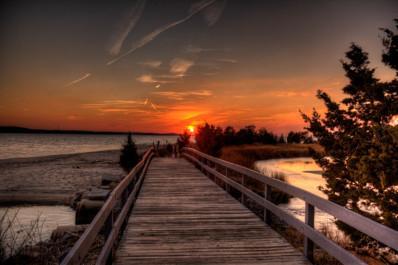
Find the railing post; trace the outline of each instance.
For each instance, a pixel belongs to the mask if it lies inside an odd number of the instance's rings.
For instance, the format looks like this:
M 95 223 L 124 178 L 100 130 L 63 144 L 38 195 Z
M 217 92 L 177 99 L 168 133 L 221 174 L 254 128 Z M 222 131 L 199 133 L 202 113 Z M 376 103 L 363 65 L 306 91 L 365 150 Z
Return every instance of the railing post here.
M 264 199 L 270 202 L 271 198 L 272 187 L 266 184 L 265 183 L 264 190 Z M 269 211 L 264 205 L 264 220 L 267 224 L 271 224 L 271 211 Z
M 104 237 L 105 243 L 113 228 L 114 218 L 114 210 L 112 209 L 108 217 L 105 222 L 104 227 Z M 109 256 L 107 260 L 107 264 L 111 264 L 112 263 L 113 255 L 114 255 L 113 250 L 113 246 L 110 252 Z
M 305 222 L 308 226 L 313 227 L 314 227 L 314 219 L 315 215 L 314 206 L 306 202 L 305 205 Z M 309 237 L 305 237 L 304 240 L 304 254 L 308 260 L 312 262 L 313 260 L 314 245 L 313 241 L 308 238 Z
M 241 176 L 241 184 L 244 188 L 245 187 L 246 181 L 245 177 L 242 173 Z M 241 192 L 241 202 L 244 206 L 245 204 L 245 196 L 243 192 Z
M 226 187 L 226 191 L 230 194 L 231 190 L 230 192 L 230 185 L 227 183 L 225 183 Z M 229 168 L 225 167 L 225 175 L 228 179 L 228 169 Z

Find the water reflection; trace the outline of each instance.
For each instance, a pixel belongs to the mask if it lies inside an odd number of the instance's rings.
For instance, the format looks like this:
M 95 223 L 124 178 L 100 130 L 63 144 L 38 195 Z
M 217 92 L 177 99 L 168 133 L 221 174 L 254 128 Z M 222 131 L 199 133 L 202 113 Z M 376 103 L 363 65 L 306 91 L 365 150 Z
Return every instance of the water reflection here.
M 4 217 L 1 223 L 1 234 L 4 235 L 6 245 L 6 249 L 14 248 L 24 244 L 34 244 L 49 239 L 53 230 L 62 225 L 74 225 L 75 221 L 75 212 L 70 207 L 64 206 L 23 206 L 19 207 L 0 207 L 0 220 Z
M 325 185 L 326 183 L 321 174 L 322 171 L 312 158 L 308 157 L 304 157 L 300 158 L 277 159 L 260 161 L 255 162 L 255 168 L 265 175 L 270 176 L 274 173 L 281 173 L 285 175 L 288 183 L 295 186 L 312 193 L 322 198 L 328 199 L 327 197 L 323 192 L 319 190 L 319 187 Z M 280 207 L 294 215 L 297 218 L 304 221 L 305 217 L 305 202 L 298 198 L 291 198 L 288 204 L 281 204 Z M 318 209 L 315 209 L 315 226 L 318 230 L 326 226 L 336 234 L 338 230 L 334 223 L 335 219 L 334 217 Z

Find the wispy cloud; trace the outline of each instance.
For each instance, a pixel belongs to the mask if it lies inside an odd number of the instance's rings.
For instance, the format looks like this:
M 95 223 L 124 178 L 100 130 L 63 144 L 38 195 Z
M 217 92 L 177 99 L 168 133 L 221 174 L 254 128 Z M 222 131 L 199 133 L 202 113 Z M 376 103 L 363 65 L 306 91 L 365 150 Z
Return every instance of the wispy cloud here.
M 189 60 L 178 58 L 174 58 L 170 63 L 170 73 L 174 74 L 174 75 L 182 77 L 185 76 L 186 72 L 194 65 L 194 62 Z
M 152 92 L 152 94 L 165 97 L 171 99 L 180 101 L 194 96 L 195 97 L 209 97 L 213 95 L 213 93 L 209 90 L 199 90 L 197 91 L 158 91 Z
M 142 62 L 138 63 L 138 64 L 148 67 L 153 68 L 157 68 L 161 66 L 162 62 L 163 61 L 157 60 L 150 60 L 148 61 Z
M 152 110 L 157 110 L 161 107 L 153 102 L 148 98 L 143 99 L 145 100 L 124 99 L 108 100 L 104 100 L 99 102 L 93 103 L 82 104 L 81 107 L 86 109 L 90 109 L 98 111 L 102 113 L 110 113 L 114 112 L 123 113 L 148 113 Z
M 207 7 L 215 3 L 217 1 L 215 0 L 205 0 L 197 3 L 192 6 L 188 15 L 185 17 L 165 25 L 151 32 L 132 45 L 131 49 L 119 56 L 107 62 L 107 65 L 111 65 L 140 48 L 146 45 L 155 39 L 162 33 L 178 25 L 187 21 L 193 17 L 193 16 L 201 11 Z
M 140 76 L 136 79 L 136 80 L 142 83 L 153 84 L 157 84 L 156 87 L 160 84 L 174 83 L 176 81 L 170 80 L 177 78 L 176 76 L 172 75 L 162 75 L 154 76 L 150 74 L 144 74 Z
M 114 38 L 113 43 L 109 51 L 111 55 L 115 55 L 119 54 L 124 42 L 128 35 L 135 26 L 140 19 L 142 15 L 145 6 L 146 0 L 137 0 L 136 2 L 128 13 L 124 18 L 121 23 L 117 32 Z
M 206 22 L 209 26 L 212 26 L 217 23 L 217 22 L 220 18 L 222 14 L 226 4 L 226 0 L 217 0 L 214 4 L 206 8 L 203 13 L 204 18 Z
M 64 86 L 67 87 L 72 86 L 86 79 L 91 76 L 91 73 L 87 73 L 85 74 L 81 77 L 75 80 L 74 80 Z
M 220 59 L 216 59 L 215 61 L 223 63 L 235 63 L 239 62 L 235 59 L 229 58 L 218 58 Z
M 190 45 L 189 45 L 184 48 L 184 52 L 189 53 L 197 53 L 210 52 L 217 51 L 221 51 L 223 50 L 208 48 L 204 48 L 196 46 Z

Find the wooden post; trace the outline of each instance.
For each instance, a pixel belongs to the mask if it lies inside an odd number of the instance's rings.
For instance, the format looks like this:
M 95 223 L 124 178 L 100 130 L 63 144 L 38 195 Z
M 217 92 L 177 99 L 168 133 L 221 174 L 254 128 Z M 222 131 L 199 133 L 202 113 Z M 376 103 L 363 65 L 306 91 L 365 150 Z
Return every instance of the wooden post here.
M 104 236 L 105 242 L 109 236 L 113 228 L 114 218 L 114 213 L 113 208 L 105 222 L 104 227 Z M 107 264 L 111 264 L 113 257 L 114 253 L 114 248 L 112 247 L 110 254 L 107 260 Z
M 226 184 L 226 190 L 230 195 L 231 191 L 230 184 L 229 186 L 226 182 L 225 186 Z M 225 175 L 228 179 L 228 169 L 229 168 L 225 167 Z
M 305 223 L 311 227 L 314 227 L 314 219 L 315 215 L 314 206 L 306 202 L 305 205 Z M 307 259 L 312 262 L 313 260 L 314 244 L 312 240 L 311 240 L 307 237 L 305 237 L 304 242 L 304 253 Z
M 264 199 L 268 201 L 270 201 L 271 197 L 272 187 L 266 184 L 265 183 L 264 190 Z M 271 211 L 269 211 L 264 205 L 264 220 L 267 224 L 271 224 Z
M 246 179 L 245 181 L 245 177 L 242 173 L 241 175 L 241 184 L 244 188 L 245 187 Z M 243 192 L 241 192 L 241 202 L 244 206 L 245 204 L 245 196 Z

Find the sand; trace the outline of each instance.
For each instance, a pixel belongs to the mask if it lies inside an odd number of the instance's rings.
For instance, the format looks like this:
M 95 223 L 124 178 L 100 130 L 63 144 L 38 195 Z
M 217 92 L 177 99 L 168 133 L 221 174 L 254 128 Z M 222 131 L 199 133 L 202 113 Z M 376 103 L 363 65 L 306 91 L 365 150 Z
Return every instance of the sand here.
M 125 174 L 118 164 L 120 150 L 113 150 L 111 151 L 104 151 L 74 154 L 26 158 L 5 159 L 0 161 L 0 205 L 11 205 L 23 203 L 42 204 L 68 204 L 71 198 L 76 192 L 84 190 L 90 187 L 96 187 L 101 185 L 101 176 L 108 176 L 121 177 Z M 142 152 L 144 147 L 138 149 Z

